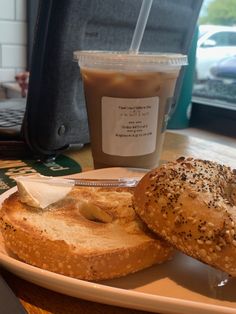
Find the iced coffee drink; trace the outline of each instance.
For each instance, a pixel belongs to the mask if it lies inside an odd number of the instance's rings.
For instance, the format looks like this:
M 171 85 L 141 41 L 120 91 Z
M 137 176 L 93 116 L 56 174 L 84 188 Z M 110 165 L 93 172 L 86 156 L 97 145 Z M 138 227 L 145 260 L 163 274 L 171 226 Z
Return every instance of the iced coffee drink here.
M 79 59 L 84 88 L 89 124 L 91 145 L 95 169 L 96 168 L 115 166 L 150 168 L 158 166 L 168 114 L 177 78 L 179 73 L 180 65 L 175 59 L 179 56 L 171 55 L 176 63 L 175 65 L 168 65 L 164 62 L 171 59 L 160 55 L 158 60 L 163 63 L 156 65 L 157 57 L 152 55 L 145 59 L 144 54 L 140 60 L 138 56 L 135 61 L 132 60 L 124 62 L 122 54 L 113 54 L 119 60 L 114 62 L 107 57 L 107 53 L 100 53 L 104 59 L 105 65 L 101 66 L 98 61 L 92 66 Z M 178 57 L 183 60 L 183 55 Z M 88 52 L 89 56 L 94 52 Z M 126 63 L 121 66 L 122 62 Z

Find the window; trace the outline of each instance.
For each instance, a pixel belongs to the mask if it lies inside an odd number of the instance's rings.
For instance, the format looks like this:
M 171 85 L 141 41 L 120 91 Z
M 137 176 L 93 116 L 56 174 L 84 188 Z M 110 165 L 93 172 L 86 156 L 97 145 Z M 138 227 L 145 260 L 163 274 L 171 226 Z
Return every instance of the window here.
M 193 92 L 193 99 L 199 102 L 214 106 L 236 110 L 236 25 L 236 0 L 227 0 L 223 1 L 219 0 L 205 0 L 202 7 L 203 11 L 200 13 L 199 24 L 199 34 L 196 54 L 195 77 Z M 230 10 L 230 4 L 234 1 L 235 3 L 235 11 L 232 13 L 232 6 Z M 231 20 L 227 17 L 231 15 Z
M 234 137 L 236 136 L 236 0 L 204 0 L 199 20 L 199 33 L 196 52 L 195 76 L 193 90 L 193 104 L 191 118 L 192 126 L 199 127 L 204 127 L 211 130 L 218 130 Z

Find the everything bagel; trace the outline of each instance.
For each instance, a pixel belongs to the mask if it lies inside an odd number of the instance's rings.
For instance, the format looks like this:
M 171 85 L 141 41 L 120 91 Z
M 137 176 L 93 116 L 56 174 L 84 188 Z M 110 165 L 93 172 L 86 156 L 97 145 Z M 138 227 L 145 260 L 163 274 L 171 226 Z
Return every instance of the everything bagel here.
M 222 270 L 233 276 L 236 276 L 236 171 L 224 165 L 205 160 L 181 157 L 175 162 L 170 162 L 159 167 L 146 174 L 141 180 L 134 192 L 134 203 L 135 209 L 143 221 L 145 221 L 149 228 L 182 252 L 212 266 Z

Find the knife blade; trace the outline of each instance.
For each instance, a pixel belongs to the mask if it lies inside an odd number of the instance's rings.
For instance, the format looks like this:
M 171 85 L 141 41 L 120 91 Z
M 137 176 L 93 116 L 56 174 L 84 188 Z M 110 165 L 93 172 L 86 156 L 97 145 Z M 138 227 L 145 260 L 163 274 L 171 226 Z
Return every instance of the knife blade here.
M 139 178 L 128 178 L 108 179 L 90 179 L 83 178 L 79 179 L 66 179 L 69 180 L 73 180 L 75 186 L 79 186 L 98 187 L 135 187 L 139 181 L 141 179 Z

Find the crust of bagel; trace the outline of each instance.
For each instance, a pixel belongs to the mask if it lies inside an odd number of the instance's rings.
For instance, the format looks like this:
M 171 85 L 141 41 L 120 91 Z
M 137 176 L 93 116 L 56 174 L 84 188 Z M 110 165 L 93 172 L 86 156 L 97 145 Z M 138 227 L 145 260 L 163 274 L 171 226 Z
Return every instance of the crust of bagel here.
M 186 254 L 223 271 L 233 276 L 236 276 L 236 173 L 228 167 L 209 161 L 183 157 L 174 162 L 170 162 L 159 167 L 146 174 L 141 180 L 134 192 L 134 206 L 135 210 L 150 229 L 167 241 L 176 248 Z
M 0 219 L 1 230 L 6 248 L 17 255 L 19 259 L 29 264 L 51 271 L 76 278 L 95 281 L 123 276 L 140 270 L 155 264 L 161 263 L 171 258 L 174 250 L 167 243 L 149 232 L 131 207 L 132 193 L 125 194 L 124 199 L 125 205 L 121 203 L 114 206 L 109 205 L 107 209 L 113 216 L 113 222 L 103 223 L 89 220 L 79 214 L 76 205 L 80 197 L 90 197 L 96 200 L 93 190 L 85 193 L 80 189 L 75 188 L 70 195 L 47 210 L 43 211 L 32 208 L 20 202 L 18 191 L 5 200 L 1 210 Z M 100 198 L 97 203 L 107 202 Z

